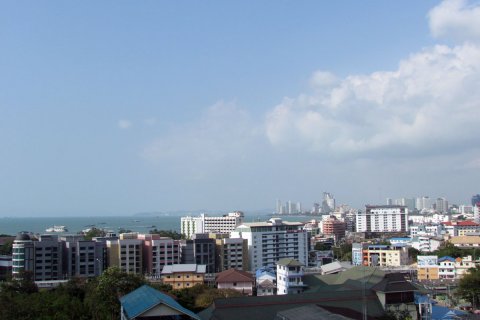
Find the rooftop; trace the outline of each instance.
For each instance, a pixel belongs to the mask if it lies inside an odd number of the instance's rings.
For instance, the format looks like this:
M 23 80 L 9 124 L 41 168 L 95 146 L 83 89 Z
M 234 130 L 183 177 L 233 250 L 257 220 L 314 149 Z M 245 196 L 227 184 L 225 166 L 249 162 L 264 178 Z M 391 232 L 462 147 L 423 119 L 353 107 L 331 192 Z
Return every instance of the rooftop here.
M 206 273 L 206 265 L 188 264 L 176 264 L 172 265 L 167 265 L 163 267 L 162 272 L 163 274 L 168 273 L 174 273 L 189 272 L 202 273 Z
M 297 260 L 292 258 L 283 258 L 277 261 L 277 265 L 288 266 L 294 267 L 299 266 L 303 266 L 303 264 Z
M 120 298 L 120 302 L 125 312 L 129 319 L 132 319 L 153 308 L 158 305 L 163 304 L 177 311 L 182 314 L 188 315 L 191 319 L 200 319 L 198 316 L 189 310 L 183 307 L 171 297 L 147 285 L 145 285 Z
M 255 281 L 253 275 L 247 272 L 241 271 L 234 269 L 229 269 L 219 273 L 216 277 L 216 282 L 219 283 L 241 282 L 251 282 L 253 283 Z

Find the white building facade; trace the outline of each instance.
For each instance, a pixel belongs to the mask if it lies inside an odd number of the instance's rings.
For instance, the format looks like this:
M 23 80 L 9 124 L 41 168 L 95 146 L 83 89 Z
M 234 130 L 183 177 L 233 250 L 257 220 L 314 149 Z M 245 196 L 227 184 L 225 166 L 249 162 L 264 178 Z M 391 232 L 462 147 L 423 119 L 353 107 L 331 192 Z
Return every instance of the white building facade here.
M 394 205 L 390 206 L 373 206 L 367 205 L 365 211 L 358 212 L 356 218 L 356 232 L 407 232 L 408 228 L 408 211 L 407 207 Z
M 248 243 L 249 259 L 249 266 L 250 270 L 256 270 L 264 266 L 275 266 L 277 261 L 283 258 L 294 258 L 304 265 L 308 265 L 308 242 L 307 231 L 303 229 L 303 223 L 299 222 L 286 222 L 279 218 L 273 218 L 266 222 L 245 223 L 236 228 L 236 230 L 230 233 L 230 238 L 240 238 L 247 239 Z
M 200 233 L 229 233 L 235 230 L 236 227 L 243 223 L 244 219 L 244 214 L 240 211 L 235 211 L 222 216 L 208 216 L 205 214 L 201 214 L 200 217 L 193 217 L 189 216 L 185 217 L 181 217 L 181 233 L 185 235 L 189 240 L 193 234 Z

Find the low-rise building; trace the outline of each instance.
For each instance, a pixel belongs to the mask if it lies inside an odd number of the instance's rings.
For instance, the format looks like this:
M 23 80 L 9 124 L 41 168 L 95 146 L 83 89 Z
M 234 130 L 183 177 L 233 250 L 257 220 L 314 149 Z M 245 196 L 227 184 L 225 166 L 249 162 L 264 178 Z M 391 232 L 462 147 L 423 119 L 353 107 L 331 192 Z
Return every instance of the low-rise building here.
M 404 266 L 408 264 L 408 247 L 402 244 L 398 244 L 394 245 L 368 245 L 366 249 L 363 250 L 363 265 L 386 267 L 393 267 Z
M 475 236 L 471 235 L 473 236 L 456 236 L 449 238 L 449 242 L 453 244 L 454 246 L 462 248 L 471 248 L 480 247 L 480 236 Z
M 256 282 L 257 296 L 275 295 L 277 290 L 276 283 L 276 276 L 275 269 L 267 267 L 262 267 L 256 271 Z
M 181 289 L 185 288 L 192 287 L 197 284 L 203 284 L 205 279 L 206 269 L 206 265 L 188 264 L 177 264 L 173 265 L 167 265 L 163 267 L 161 276 L 163 283 L 171 285 L 173 289 Z
M 419 281 L 428 280 L 439 280 L 439 275 L 438 256 L 417 256 L 417 277 Z
M 465 220 L 467 221 L 455 221 L 443 222 L 444 227 L 446 232 L 447 233 L 452 236 L 462 236 L 466 235 L 470 233 L 475 233 L 480 232 L 480 224 L 476 223 L 475 222 L 470 220 Z
M 240 292 L 245 295 L 253 295 L 253 290 L 255 282 L 255 278 L 250 274 L 246 272 L 233 269 L 228 269 L 217 274 L 215 282 L 218 289 L 232 289 Z
M 439 271 L 439 278 L 442 279 L 454 279 L 456 278 L 455 259 L 455 258 L 448 256 L 443 257 L 438 259 Z
M 277 295 L 292 294 L 299 294 L 303 292 L 305 287 L 306 287 L 303 282 L 304 269 L 304 265 L 295 259 L 289 258 L 282 258 L 277 263 L 277 273 L 276 271 L 277 279 Z

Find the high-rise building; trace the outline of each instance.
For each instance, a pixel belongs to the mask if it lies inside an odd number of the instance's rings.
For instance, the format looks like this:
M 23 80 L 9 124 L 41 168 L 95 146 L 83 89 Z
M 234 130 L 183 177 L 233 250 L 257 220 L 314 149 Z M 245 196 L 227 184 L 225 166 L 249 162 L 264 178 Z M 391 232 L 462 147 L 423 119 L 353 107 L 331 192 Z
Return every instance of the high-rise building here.
M 346 227 L 345 222 L 338 220 L 333 216 L 329 217 L 329 218 L 322 220 L 322 232 L 326 237 L 330 236 L 334 238 L 336 242 L 345 237 L 345 235 Z
M 358 211 L 356 218 L 356 232 L 407 232 L 408 222 L 408 209 L 403 206 L 377 206 L 367 205 L 364 211 Z
M 445 198 L 441 197 L 439 198 L 437 198 L 435 203 L 436 211 L 442 213 L 446 213 L 448 210 L 448 202 Z
M 478 203 L 480 203 L 480 194 L 475 194 L 477 195 L 473 195 L 471 201 L 472 206 L 474 206 Z
M 480 202 L 477 202 L 474 206 L 474 221 L 475 223 L 480 224 Z
M 322 208 L 322 212 L 323 214 L 327 214 L 335 210 L 335 200 L 333 196 L 329 193 L 328 192 L 324 192 L 323 195 Z
M 303 223 L 299 222 L 291 222 L 283 221 L 279 218 L 272 218 L 266 222 L 244 223 L 238 227 L 230 235 L 231 238 L 242 238 L 248 241 L 250 271 L 254 271 L 264 266 L 274 267 L 279 259 L 286 258 L 293 258 L 299 261 L 304 265 L 308 265 L 308 246 L 307 231 L 303 229 Z
M 416 209 L 420 211 L 422 210 L 426 210 L 431 209 L 432 205 L 432 203 L 431 199 L 427 196 L 422 196 L 424 197 L 418 198 L 416 200 Z

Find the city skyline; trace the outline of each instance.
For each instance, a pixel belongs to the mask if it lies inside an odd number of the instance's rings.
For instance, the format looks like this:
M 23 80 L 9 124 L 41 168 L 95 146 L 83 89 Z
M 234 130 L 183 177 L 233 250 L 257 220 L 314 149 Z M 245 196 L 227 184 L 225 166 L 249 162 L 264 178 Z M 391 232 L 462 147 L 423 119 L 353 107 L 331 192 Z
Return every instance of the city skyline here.
M 366 204 L 383 204 L 386 198 L 407 195 L 436 195 L 447 198 L 450 203 L 467 204 L 478 191 L 480 150 L 476 142 L 480 133 L 480 92 L 480 4 L 468 0 L 420 1 L 411 0 L 394 2 L 376 1 L 366 4 L 355 1 L 330 2 L 302 1 L 225 3 L 221 1 L 181 4 L 165 2 L 128 3 L 85 1 L 77 4 L 33 1 L 5 3 L 0 13 L 0 151 L 0 216 L 121 215 L 145 212 L 188 210 L 257 210 L 273 207 L 275 199 L 293 199 L 309 207 L 327 189 L 340 202 L 360 209 Z

